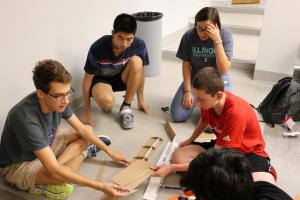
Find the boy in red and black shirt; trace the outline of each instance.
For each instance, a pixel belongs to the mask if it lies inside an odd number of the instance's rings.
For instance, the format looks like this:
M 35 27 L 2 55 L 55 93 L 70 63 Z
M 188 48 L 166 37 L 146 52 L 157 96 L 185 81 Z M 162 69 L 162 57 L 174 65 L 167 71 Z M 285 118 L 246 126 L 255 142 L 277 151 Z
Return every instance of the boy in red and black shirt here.
M 273 167 L 271 166 L 269 157 L 265 150 L 265 145 L 257 118 L 255 113 L 249 104 L 244 100 L 230 93 L 224 91 L 224 85 L 221 76 L 217 70 L 211 67 L 207 67 L 200 70 L 195 76 L 193 80 L 193 93 L 195 97 L 195 102 L 201 109 L 201 117 L 192 135 L 186 140 L 180 143 L 180 147 L 176 149 L 172 156 L 172 164 L 170 165 L 163 164 L 156 168 L 155 176 L 165 176 L 172 172 L 181 171 L 187 171 L 189 163 L 207 148 L 211 147 L 218 148 L 228 147 L 240 151 L 246 155 L 250 163 L 251 170 L 254 181 L 264 180 L 274 184 L 276 177 L 276 173 Z M 203 145 L 195 144 L 194 141 L 208 126 L 210 125 L 217 138 L 203 148 Z

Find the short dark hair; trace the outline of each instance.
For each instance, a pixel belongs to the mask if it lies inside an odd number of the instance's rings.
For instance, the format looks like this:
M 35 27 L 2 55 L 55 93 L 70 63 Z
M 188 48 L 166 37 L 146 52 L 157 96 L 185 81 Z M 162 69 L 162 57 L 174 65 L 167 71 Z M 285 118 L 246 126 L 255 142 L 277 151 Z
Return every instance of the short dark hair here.
M 217 24 L 218 28 L 221 29 L 221 23 L 218 11 L 216 8 L 212 7 L 204 7 L 196 14 L 195 19 L 195 27 L 196 29 L 197 22 L 201 21 L 205 21 L 209 20 L 212 21 L 213 24 Z
M 137 25 L 135 18 L 131 15 L 123 13 L 122 13 L 115 18 L 113 26 L 113 29 L 115 33 L 120 32 L 130 33 L 134 34 L 136 33 Z
M 219 91 L 224 91 L 224 82 L 221 76 L 216 67 L 206 67 L 204 68 L 203 68 L 197 72 L 192 81 L 192 87 L 196 89 L 205 91 L 206 93 L 211 95 L 213 96 Z
M 57 61 L 49 59 L 46 60 L 38 61 L 32 72 L 33 72 L 33 78 L 34 84 L 36 88 L 41 90 L 45 93 L 48 93 L 50 90 L 50 83 L 53 82 L 66 83 L 70 83 L 72 79 L 71 74 L 64 68 L 62 64 Z
M 212 148 L 202 153 L 190 163 L 187 173 L 183 177 L 180 182 L 183 187 L 189 190 L 192 190 L 198 200 L 250 200 L 252 195 L 253 181 L 252 175 L 250 171 L 249 162 L 245 155 L 239 151 L 227 148 L 219 149 Z

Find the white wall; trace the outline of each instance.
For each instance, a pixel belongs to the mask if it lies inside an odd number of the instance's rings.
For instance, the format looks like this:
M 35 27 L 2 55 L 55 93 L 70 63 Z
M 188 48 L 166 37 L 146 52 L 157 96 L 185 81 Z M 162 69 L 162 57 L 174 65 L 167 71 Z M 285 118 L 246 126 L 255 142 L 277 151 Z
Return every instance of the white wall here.
M 10 108 L 26 95 L 34 90 L 34 87 L 31 79 L 32 75 L 31 71 L 36 61 L 47 58 L 56 59 L 61 62 L 73 74 L 73 85 L 76 91 L 76 97 L 81 96 L 81 81 L 83 74 L 83 67 L 89 47 L 97 38 L 104 34 L 110 34 L 113 21 L 116 15 L 124 12 L 129 13 L 144 11 L 156 11 L 164 13 L 163 22 L 163 36 L 166 36 L 175 31 L 187 25 L 188 18 L 196 13 L 203 5 L 202 0 L 190 0 L 186 1 L 178 0 L 132 0 L 128 1 L 120 0 L 112 0 L 108 1 L 94 0 L 83 1 L 77 0 L 28 0 L 24 1 L 12 0 L 7 1 L 0 0 L 0 90 L 1 94 L 0 109 L 0 135 L 1 135 L 6 116 Z
M 270 82 L 276 81 L 283 76 L 292 75 L 293 71 L 293 67 L 295 64 L 298 50 L 300 42 L 300 26 L 299 22 L 300 14 L 300 0 L 287 0 L 283 1 L 279 0 L 271 0 L 266 2 L 266 5 L 262 32 L 259 46 L 255 70 L 254 79 Z

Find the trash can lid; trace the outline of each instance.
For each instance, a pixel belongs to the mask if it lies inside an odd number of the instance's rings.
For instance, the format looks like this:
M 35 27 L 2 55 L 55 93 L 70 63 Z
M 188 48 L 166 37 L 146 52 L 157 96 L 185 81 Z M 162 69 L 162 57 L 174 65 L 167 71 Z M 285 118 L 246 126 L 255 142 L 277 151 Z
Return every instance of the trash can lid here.
M 144 12 L 140 12 L 132 14 L 137 21 L 154 21 L 162 18 L 163 16 L 163 14 L 158 12 L 150 12 L 146 11 Z

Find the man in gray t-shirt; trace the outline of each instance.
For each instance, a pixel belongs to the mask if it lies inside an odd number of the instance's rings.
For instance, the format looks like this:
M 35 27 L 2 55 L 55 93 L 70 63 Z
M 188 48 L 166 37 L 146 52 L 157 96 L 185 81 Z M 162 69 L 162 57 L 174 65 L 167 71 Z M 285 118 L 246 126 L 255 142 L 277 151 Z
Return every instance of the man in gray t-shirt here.
M 84 159 L 88 156 L 93 157 L 97 151 L 102 150 L 110 156 L 115 161 L 121 164 L 129 163 L 124 155 L 114 151 L 110 148 L 100 139 L 96 135 L 91 127 L 82 123 L 75 115 L 72 111 L 69 105 L 69 97 L 74 91 L 71 87 L 71 75 L 59 62 L 52 60 L 44 60 L 37 63 L 33 71 L 33 80 L 37 91 L 30 94 L 13 107 L 9 112 L 4 127 L 1 139 L 0 148 L 0 176 L 3 176 L 6 182 L 22 190 L 26 190 L 36 194 L 45 194 L 48 198 L 59 199 L 64 199 L 72 194 L 73 187 L 70 183 L 93 188 L 102 191 L 108 195 L 113 197 L 118 196 L 125 196 L 129 193 L 123 188 L 114 184 L 97 182 L 86 178 L 77 173 Z M 62 117 L 73 128 L 65 133 L 60 133 L 58 129 Z
M 22 100 L 12 108 L 8 114 L 2 135 L 0 149 L 0 167 L 5 167 L 16 163 L 20 163 L 26 161 L 31 161 L 36 159 L 36 154 L 35 156 L 34 151 L 41 149 L 47 146 L 51 146 L 58 131 L 57 132 L 61 119 L 62 118 L 67 119 L 71 117 L 73 113 L 68 104 L 63 112 L 52 112 L 44 114 L 45 113 L 40 112 L 40 106 L 38 98 L 36 92 L 29 95 Z

